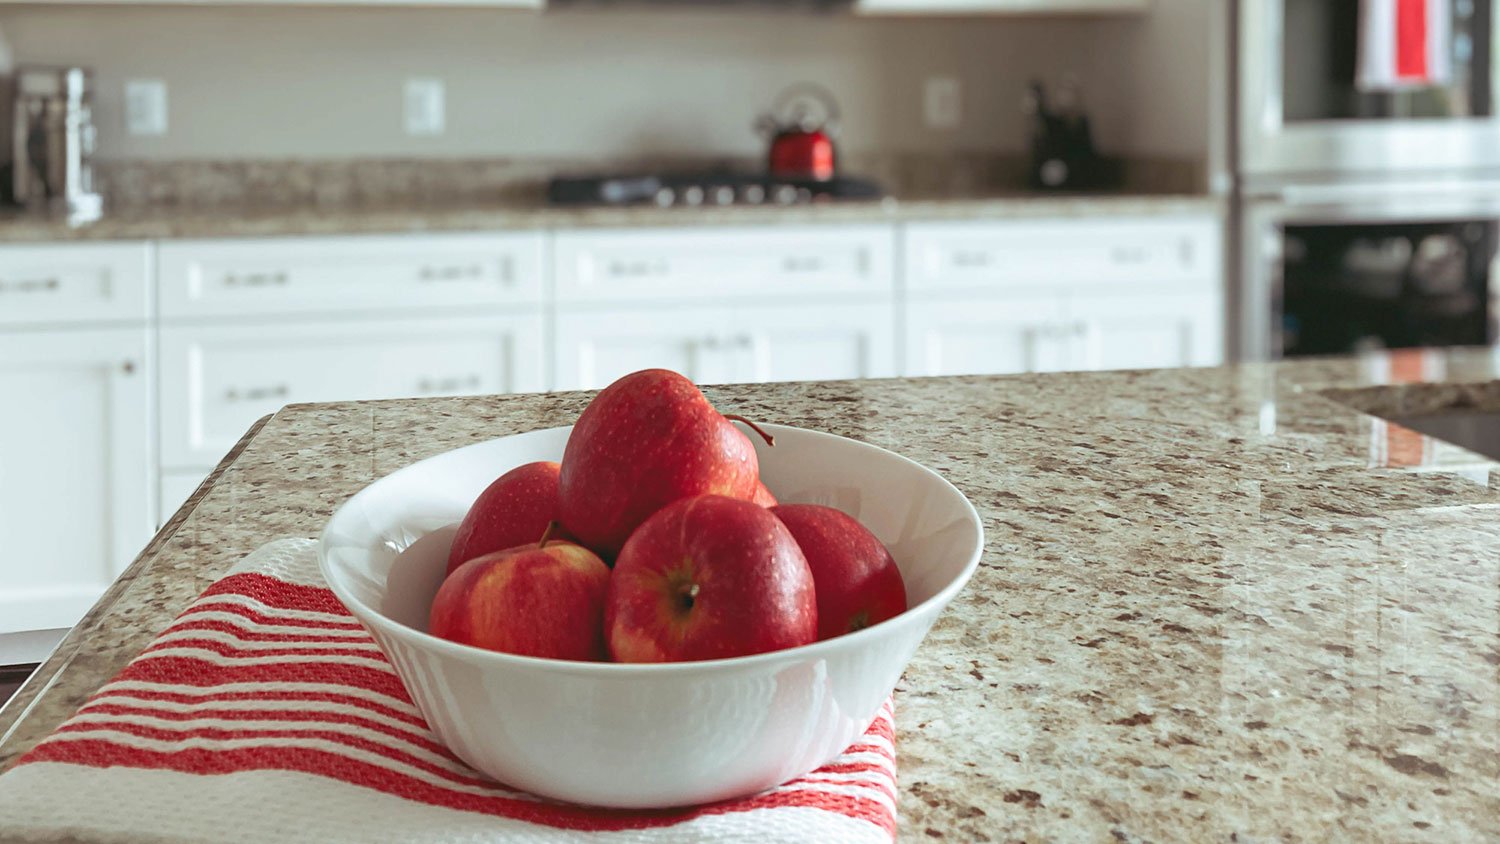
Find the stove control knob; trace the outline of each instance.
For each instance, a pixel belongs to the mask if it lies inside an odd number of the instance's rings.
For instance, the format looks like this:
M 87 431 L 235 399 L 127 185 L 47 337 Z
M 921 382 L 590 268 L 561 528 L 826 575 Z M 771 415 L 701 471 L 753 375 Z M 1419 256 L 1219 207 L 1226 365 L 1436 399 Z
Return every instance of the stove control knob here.
M 766 190 L 762 185 L 756 184 L 750 184 L 743 187 L 740 194 L 741 200 L 748 204 L 757 205 L 763 203 L 766 198 Z
M 698 206 L 703 203 L 705 196 L 704 190 L 701 186 L 693 185 L 683 189 L 682 199 L 683 203 L 689 206 Z
M 711 196 L 713 204 L 721 206 L 732 204 L 735 200 L 735 192 L 732 186 L 726 185 L 721 185 L 713 188 Z
M 798 197 L 798 191 L 794 186 L 783 184 L 774 186 L 772 192 L 772 196 L 775 202 L 780 205 L 789 205 L 795 203 Z
M 661 207 L 669 207 L 675 204 L 677 199 L 675 191 L 670 187 L 663 187 L 658 189 L 654 195 L 655 204 Z

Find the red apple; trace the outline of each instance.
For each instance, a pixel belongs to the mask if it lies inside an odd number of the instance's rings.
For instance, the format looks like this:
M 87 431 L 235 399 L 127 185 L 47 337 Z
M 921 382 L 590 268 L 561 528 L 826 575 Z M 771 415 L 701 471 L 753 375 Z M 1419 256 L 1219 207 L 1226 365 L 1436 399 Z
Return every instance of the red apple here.
M 825 639 L 862 629 L 898 615 L 907 608 L 905 587 L 900 571 L 888 550 L 874 535 L 854 518 L 835 508 L 812 504 L 784 504 L 770 510 L 789 530 L 803 552 L 815 581 L 819 623 L 819 639 Z
M 559 463 L 542 461 L 522 465 L 507 472 L 493 482 L 479 495 L 460 524 L 449 553 L 448 570 L 450 574 L 465 562 L 486 554 L 538 542 L 550 524 L 558 518 L 558 495 Z M 554 532 L 554 539 L 569 539 L 567 535 Z
M 647 519 L 630 537 L 618 557 L 610 583 L 605 614 L 606 633 L 611 655 L 620 662 L 663 662 L 714 659 L 747 655 L 812 643 L 817 633 L 816 599 L 811 571 L 791 534 L 770 511 L 748 501 L 707 494 L 675 502 Z
M 763 483 L 758 481 L 756 490 L 752 502 L 763 507 L 770 508 L 778 506 L 778 501 Z
M 693 383 L 675 372 L 652 368 L 624 376 L 600 392 L 582 412 L 565 446 L 559 484 L 560 523 L 579 541 L 608 559 L 617 555 L 631 533 L 652 514 L 676 500 L 704 494 L 717 494 L 752 501 L 758 482 L 758 460 L 750 440 L 713 407 Z
M 491 553 L 464 563 L 443 582 L 432 603 L 428 632 L 445 639 L 487 649 L 535 657 L 599 662 L 607 658 L 603 625 L 604 606 L 611 572 L 601 559 L 587 549 L 570 542 L 552 541 Z

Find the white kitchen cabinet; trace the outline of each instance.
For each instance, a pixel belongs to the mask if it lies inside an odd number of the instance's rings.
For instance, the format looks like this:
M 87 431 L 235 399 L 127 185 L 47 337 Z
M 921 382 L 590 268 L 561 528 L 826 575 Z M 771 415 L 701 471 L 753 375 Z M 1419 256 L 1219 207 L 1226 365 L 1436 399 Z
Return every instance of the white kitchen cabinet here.
M 824 380 L 890 377 L 898 372 L 895 339 L 896 310 L 892 302 L 834 305 L 784 305 L 735 309 L 730 313 L 731 336 L 735 346 L 741 350 L 734 380 L 745 382 Z
M 1165 293 L 1104 296 L 1076 295 L 1069 300 L 1068 325 L 1073 327 L 1075 368 L 1092 370 L 1162 368 L 1215 365 L 1222 361 L 1224 339 L 1222 298 L 1211 292 Z
M 904 370 L 907 375 L 941 375 L 1213 365 L 1222 362 L 1225 324 L 1220 221 L 1212 214 L 1136 219 L 1112 218 L 910 223 L 903 228 L 903 276 L 906 288 Z
M 554 236 L 553 262 L 557 302 L 567 305 L 576 304 L 661 302 L 680 305 L 687 302 L 770 301 L 773 297 L 835 295 L 840 297 L 889 295 L 894 286 L 894 233 L 889 225 L 840 226 L 810 225 L 800 226 L 721 227 L 563 231 Z
M 1095 289 L 1124 292 L 1143 285 L 1198 284 L 1221 278 L 1221 222 L 1212 214 L 1150 218 L 1108 218 L 925 222 L 906 224 L 903 235 L 904 273 L 907 290 L 915 292 L 1055 293 L 1070 285 L 1088 285 Z
M 346 314 L 385 310 L 406 311 L 410 309 L 504 307 L 539 303 L 543 298 L 545 236 L 541 231 L 499 234 L 383 235 L 258 239 L 194 240 L 162 243 L 159 252 L 160 313 L 167 320 L 213 317 L 245 318 L 257 315 Z
M 291 403 L 538 391 L 546 388 L 541 308 L 525 311 L 485 316 L 305 322 L 248 322 L 233 325 L 165 326 L 160 331 L 161 387 L 161 456 L 164 469 L 210 469 L 258 418 Z
M 699 383 L 716 383 L 883 377 L 895 374 L 894 305 L 888 301 L 842 305 L 784 305 L 734 308 L 719 307 L 651 308 L 563 311 L 558 313 L 555 345 L 556 389 L 599 389 L 626 373 L 653 367 L 674 369 Z
M 1010 296 L 945 299 L 913 303 L 906 310 L 905 374 L 912 375 L 992 374 L 1078 370 L 1136 369 L 1215 365 L 1221 361 L 1223 343 L 1221 298 L 1210 292 L 1145 292 L 1130 295 Z
M 1066 321 L 1064 302 L 1060 297 L 1019 297 L 909 303 L 906 313 L 905 375 L 914 376 L 993 374 L 1062 370 L 1074 368 L 1075 341 Z
M 95 323 L 139 322 L 149 318 L 149 294 L 150 248 L 146 243 L 126 242 L 122 243 L 16 244 L 0 245 L 0 329 L 7 327 Z
M 151 537 L 155 495 L 149 433 L 150 407 L 147 329 L 141 327 L 0 334 L 0 513 L 0 633 L 73 626 Z

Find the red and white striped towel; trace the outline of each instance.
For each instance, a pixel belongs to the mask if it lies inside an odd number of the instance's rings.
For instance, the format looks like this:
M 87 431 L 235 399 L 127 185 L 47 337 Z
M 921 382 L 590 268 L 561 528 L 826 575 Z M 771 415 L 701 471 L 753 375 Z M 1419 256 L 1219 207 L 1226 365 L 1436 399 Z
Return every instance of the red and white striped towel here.
M 68 840 L 123 842 L 554 842 L 584 839 L 605 842 L 888 842 L 894 837 L 896 796 L 892 714 L 888 703 L 865 735 L 842 756 L 819 771 L 753 797 L 683 810 L 631 812 L 566 805 L 508 789 L 463 765 L 431 733 L 380 650 L 320 580 L 312 541 L 298 539 L 273 541 L 250 555 L 192 604 L 152 644 L 57 730 L 0 777 L 0 840 Z
M 1359 12 L 1359 35 L 1357 55 L 1356 86 L 1359 91 L 1385 92 L 1403 89 L 1447 85 L 1452 76 L 1452 8 L 1449 0 L 1361 0 Z

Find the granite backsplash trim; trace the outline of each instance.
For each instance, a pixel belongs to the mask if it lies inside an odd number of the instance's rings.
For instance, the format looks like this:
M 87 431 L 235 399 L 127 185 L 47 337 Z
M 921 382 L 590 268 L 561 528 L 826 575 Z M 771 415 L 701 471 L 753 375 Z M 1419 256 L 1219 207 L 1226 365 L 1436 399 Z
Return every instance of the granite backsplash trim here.
M 402 202 L 485 203 L 534 205 L 543 199 L 547 179 L 556 174 L 676 170 L 684 171 L 720 168 L 755 170 L 760 159 L 718 157 L 657 159 L 645 158 L 586 161 L 571 159 L 433 159 L 98 161 L 96 179 L 111 209 L 250 207 L 329 207 L 376 206 Z M 928 154 L 844 153 L 842 170 L 875 180 L 896 197 L 961 197 L 1012 193 L 1026 190 L 1027 160 L 1021 156 L 986 153 Z M 1202 162 L 1167 159 L 1125 160 L 1122 193 L 1199 194 L 1205 192 L 1206 172 Z

